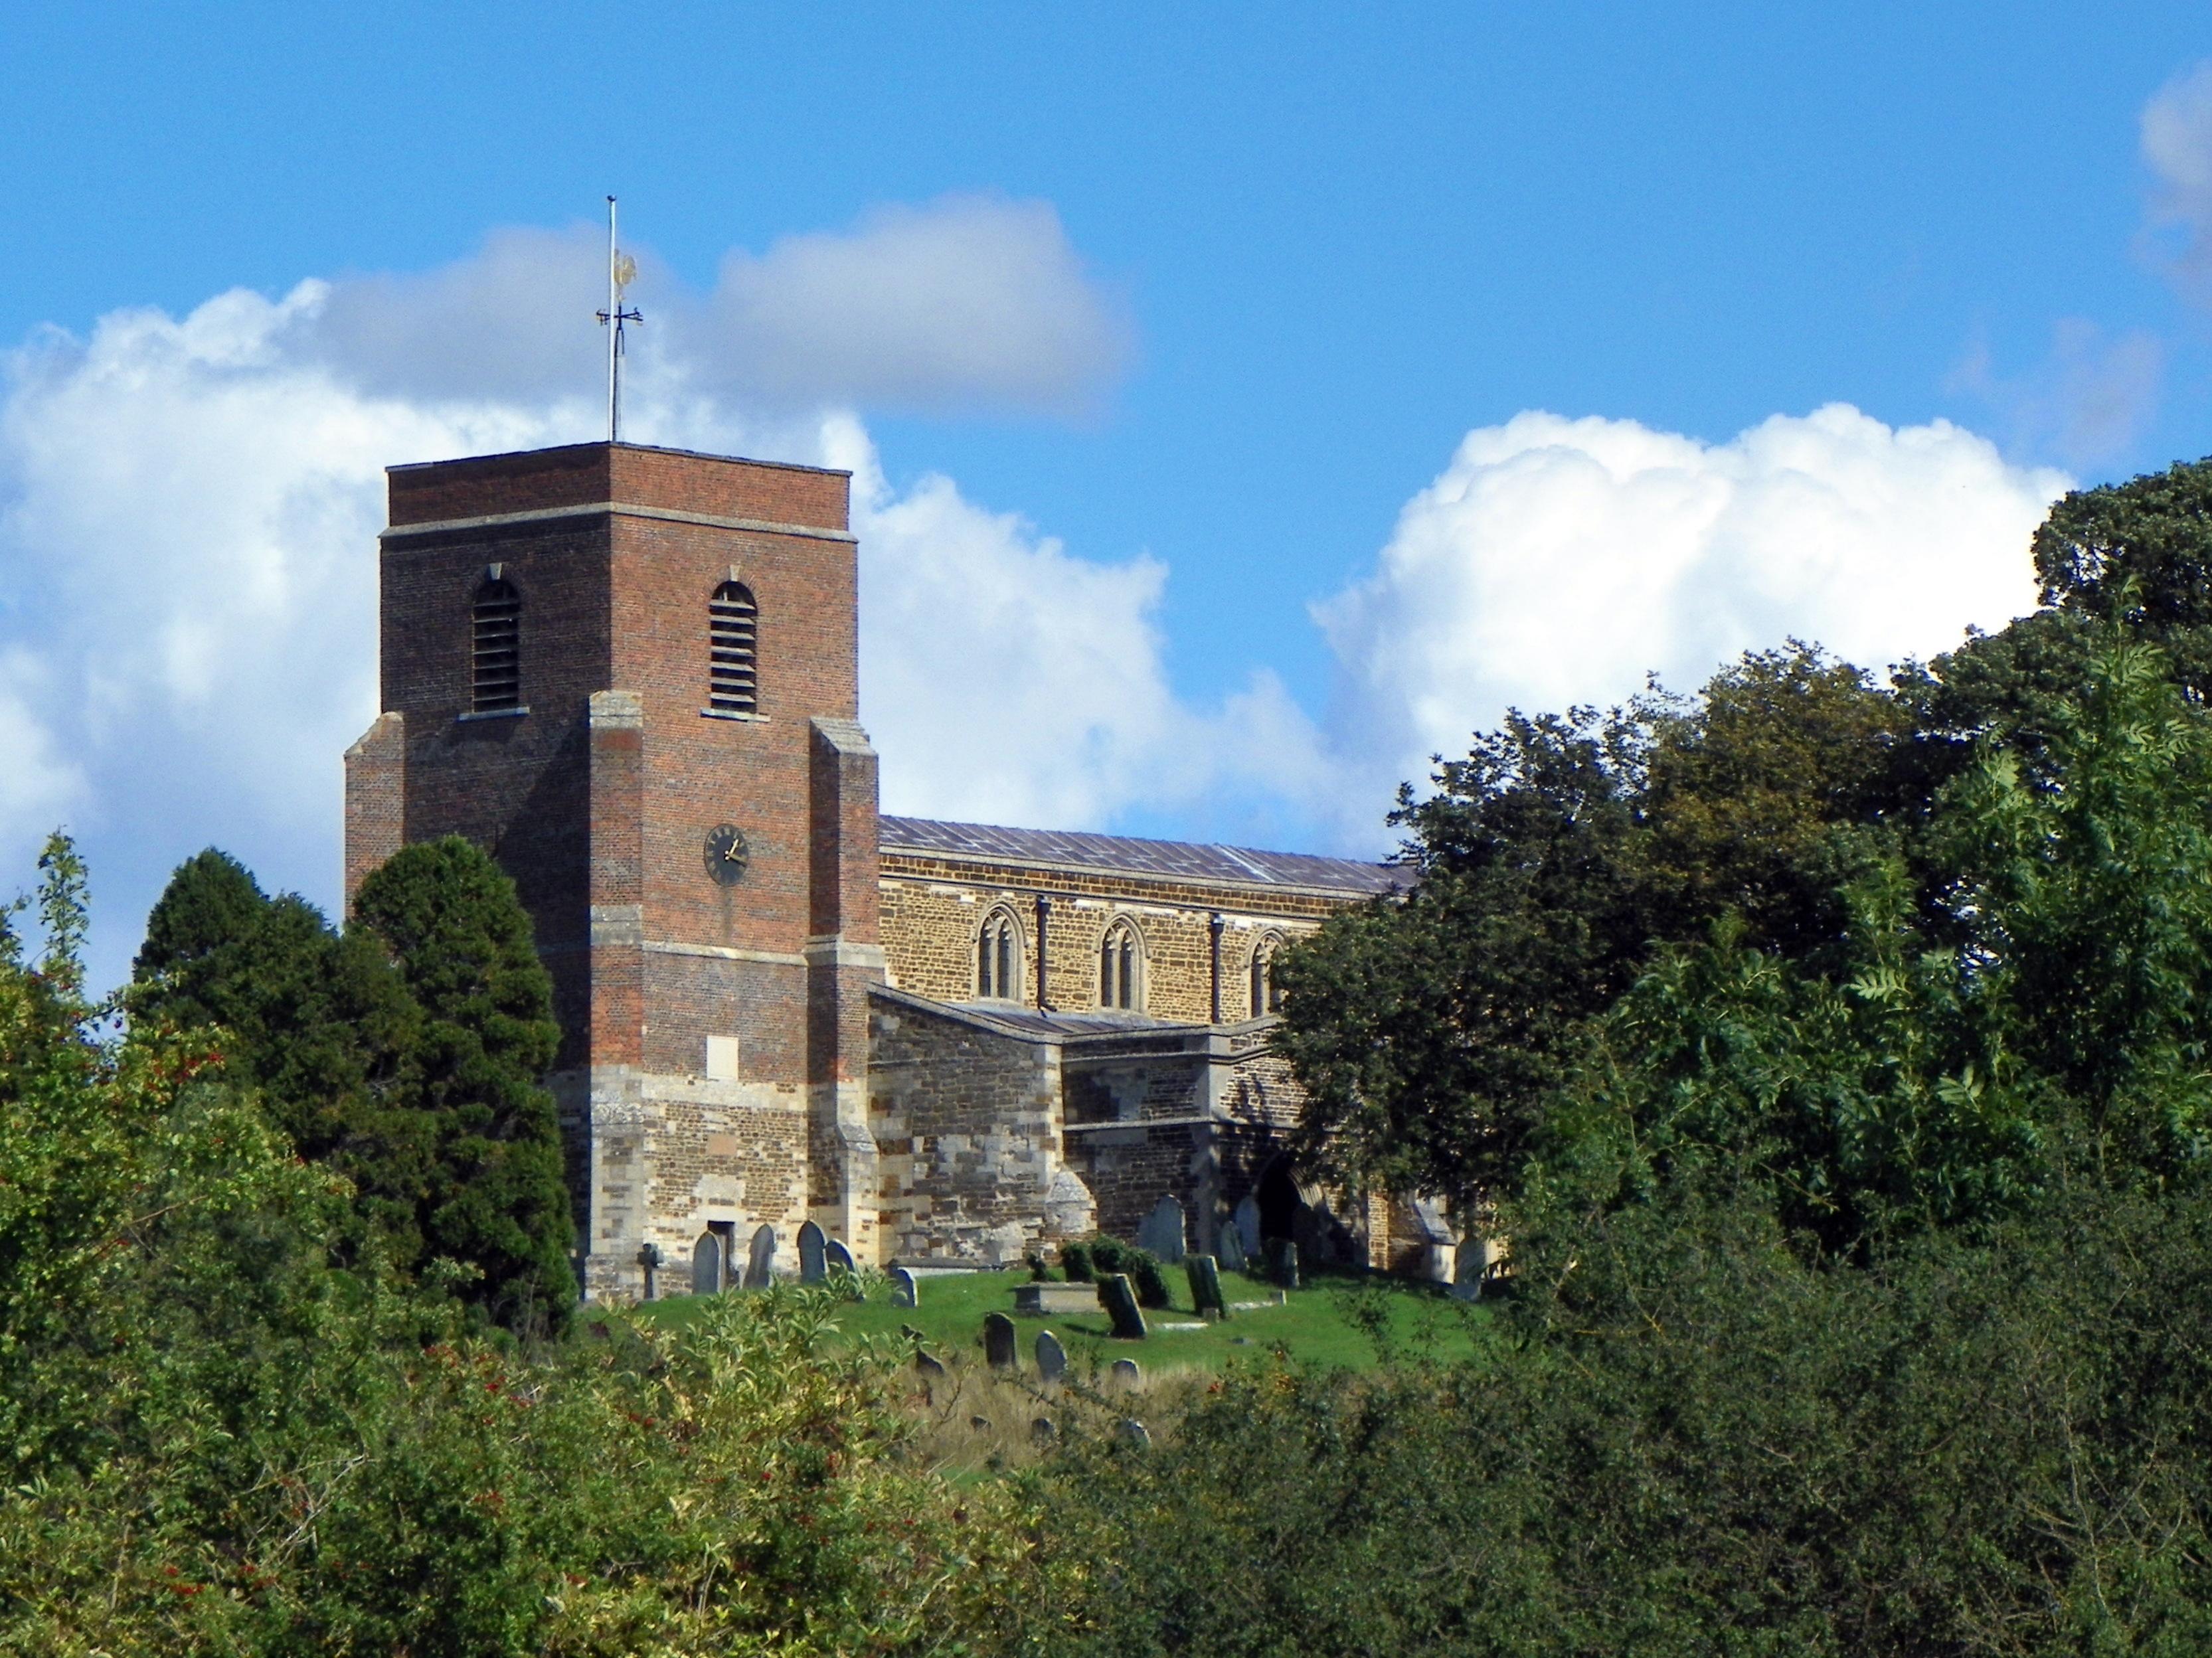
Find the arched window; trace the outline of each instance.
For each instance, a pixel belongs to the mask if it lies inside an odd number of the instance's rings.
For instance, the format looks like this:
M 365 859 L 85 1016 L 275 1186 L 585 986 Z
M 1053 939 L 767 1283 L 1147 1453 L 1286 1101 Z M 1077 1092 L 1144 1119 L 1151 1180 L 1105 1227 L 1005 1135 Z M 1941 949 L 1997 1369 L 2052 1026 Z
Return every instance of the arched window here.
M 1024 953 L 1023 936 L 1012 913 L 1001 906 L 988 914 L 978 931 L 976 943 L 976 993 L 980 999 L 1014 1001 L 1022 999 L 1021 980 Z
M 710 660 L 709 709 L 717 713 L 752 714 L 757 709 L 757 608 L 750 589 L 733 580 L 715 588 L 709 604 Z
M 1144 958 L 1141 939 L 1135 927 L 1126 920 L 1119 920 L 1109 925 L 1100 946 L 1099 1002 L 1105 1008 L 1133 1011 L 1142 1007 Z
M 1280 935 L 1271 932 L 1263 934 L 1255 945 L 1249 969 L 1249 999 L 1250 1017 L 1280 1012 L 1282 999 L 1280 990 L 1274 981 L 1274 957 L 1282 943 Z
M 513 585 L 496 574 L 487 577 L 477 588 L 473 602 L 471 655 L 471 711 L 483 713 L 516 709 L 522 707 L 520 680 L 520 595 Z

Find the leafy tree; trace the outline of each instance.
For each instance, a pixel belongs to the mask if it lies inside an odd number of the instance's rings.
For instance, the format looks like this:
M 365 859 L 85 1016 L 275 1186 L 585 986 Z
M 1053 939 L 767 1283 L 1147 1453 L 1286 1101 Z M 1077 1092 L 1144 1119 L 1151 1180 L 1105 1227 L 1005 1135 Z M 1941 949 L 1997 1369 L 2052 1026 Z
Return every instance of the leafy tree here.
M 272 1118 L 308 1158 L 344 1157 L 371 1102 L 390 1091 L 398 1060 L 413 1041 L 416 1011 L 404 987 L 373 938 L 337 934 L 315 908 L 294 894 L 268 899 L 242 864 L 213 847 L 181 864 L 151 913 L 126 1001 L 136 1021 L 223 1029 L 229 1075 L 256 1088 Z
M 398 1084 L 369 1128 L 375 1156 L 355 1159 L 356 1179 L 386 1204 L 408 1206 L 419 1258 L 452 1258 L 481 1271 L 480 1303 L 508 1327 L 564 1327 L 577 1291 L 569 1256 L 573 1230 L 557 1114 L 542 1079 L 559 1046 L 549 976 L 535 953 L 530 921 L 507 876 L 483 852 L 459 836 L 405 847 L 362 883 L 355 904 L 355 926 L 382 944 L 419 1013 Z
M 1753 944 L 1806 952 L 1835 944 L 1844 922 L 1839 886 L 1881 855 L 1869 833 L 1911 798 L 1905 721 L 1893 701 L 1856 670 L 1798 644 L 1742 659 L 1692 701 L 1654 694 L 1605 717 L 1590 709 L 1531 720 L 1515 713 L 1500 731 L 1479 738 L 1467 759 L 1440 763 L 1436 793 L 1418 801 L 1405 789 L 1392 821 L 1411 832 L 1400 859 L 1413 878 L 1410 890 L 1333 920 L 1279 963 L 1285 1017 L 1277 1040 L 1308 1090 L 1303 1153 L 1376 1185 L 1445 1194 L 1468 1216 L 1511 1187 L 1560 1087 L 1578 1062 L 1584 1024 L 1628 991 L 1660 944 L 1698 939 L 1722 914 L 1739 914 Z

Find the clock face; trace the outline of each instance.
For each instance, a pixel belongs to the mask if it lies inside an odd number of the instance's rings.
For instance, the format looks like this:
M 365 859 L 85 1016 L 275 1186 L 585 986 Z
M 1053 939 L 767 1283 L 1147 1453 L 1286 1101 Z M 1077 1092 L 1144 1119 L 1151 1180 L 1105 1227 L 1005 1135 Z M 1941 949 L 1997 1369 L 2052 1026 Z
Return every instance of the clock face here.
M 708 873 L 716 883 L 726 885 L 735 884 L 744 878 L 749 857 L 749 847 L 744 833 L 734 825 L 724 824 L 709 830 L 705 841 L 705 862 Z

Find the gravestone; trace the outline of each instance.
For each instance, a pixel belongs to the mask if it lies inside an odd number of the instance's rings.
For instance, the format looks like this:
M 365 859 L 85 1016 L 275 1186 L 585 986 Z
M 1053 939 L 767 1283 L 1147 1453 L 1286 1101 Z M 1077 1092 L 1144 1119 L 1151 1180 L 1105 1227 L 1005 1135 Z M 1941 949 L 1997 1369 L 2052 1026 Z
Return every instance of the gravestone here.
M 1146 1334 L 1146 1321 L 1127 1274 L 1112 1273 L 1101 1276 L 1097 1291 L 1098 1303 L 1109 1315 L 1113 1336 L 1127 1339 L 1143 1339 Z
M 1255 1196 L 1248 1193 L 1237 1206 L 1233 1212 L 1232 1224 L 1237 1232 L 1243 1254 L 1248 1262 L 1262 1259 L 1262 1242 L 1261 1231 L 1261 1216 Z
M 1133 1359 L 1116 1359 L 1110 1367 L 1109 1378 L 1115 1385 L 1126 1388 L 1135 1388 L 1141 1385 L 1142 1376 L 1140 1365 Z
M 986 1315 L 982 1324 L 987 1361 L 994 1370 L 1013 1372 L 1018 1371 L 1018 1345 L 1017 1331 L 1012 1321 L 1003 1313 L 994 1311 Z
M 947 1374 L 945 1365 L 927 1351 L 917 1350 L 915 1360 L 915 1367 L 918 1374 L 927 1380 L 933 1381 L 944 1379 Z
M 1454 1277 L 1449 1293 L 1453 1298 L 1467 1302 L 1477 1301 L 1481 1296 L 1487 1254 L 1483 1239 L 1469 1236 L 1456 1246 Z
M 972 1430 L 981 1432 L 988 1432 L 991 1427 L 990 1418 L 979 1414 L 971 1414 L 969 1424 Z
M 1165 1264 L 1179 1264 L 1186 1254 L 1185 1218 L 1181 1204 L 1171 1195 L 1164 1195 L 1139 1227 L 1136 1243 Z
M 893 1267 L 890 1276 L 892 1285 L 893 1305 L 910 1309 L 918 1306 L 918 1281 L 914 1273 L 905 1267 Z
M 1220 1226 L 1218 1245 L 1218 1261 L 1220 1271 L 1241 1272 L 1246 1269 L 1248 1257 L 1243 1247 L 1242 1231 L 1233 1222 Z
M 1202 1254 L 1188 1256 L 1184 1264 L 1195 1309 L 1202 1317 L 1210 1312 L 1218 1318 L 1226 1319 L 1231 1314 L 1222 1291 L 1217 1263 L 1212 1256 Z
M 722 1243 L 719 1236 L 710 1231 L 702 1235 L 695 1244 L 692 1256 L 691 1288 L 694 1295 L 709 1295 L 716 1293 L 722 1288 Z
M 1034 1347 L 1036 1363 L 1041 1381 L 1048 1386 L 1057 1386 L 1061 1380 L 1066 1369 L 1066 1355 L 1063 1345 L 1051 1331 L 1039 1331 Z
M 1119 1425 L 1119 1431 L 1123 1440 L 1138 1451 L 1148 1451 L 1152 1446 L 1152 1439 L 1148 1430 L 1143 1424 L 1133 1418 L 1124 1418 Z
M 775 1230 L 771 1224 L 763 1222 L 751 1237 L 742 1286 L 749 1291 L 769 1288 L 774 1279 L 776 1241 Z
M 1033 1443 L 1039 1446 L 1048 1446 L 1055 1442 L 1058 1436 L 1057 1426 L 1049 1418 L 1040 1417 L 1033 1418 L 1030 1427 L 1030 1436 Z
M 1288 1238 L 1271 1238 L 1265 1241 L 1265 1254 L 1267 1278 L 1282 1290 L 1299 1288 L 1298 1254 L 1296 1242 Z
M 862 1293 L 859 1284 L 856 1263 L 848 1248 L 840 1240 L 830 1238 L 825 1245 L 825 1264 L 829 1280 L 833 1283 L 841 1283 L 854 1298 L 861 1298 Z
M 810 1219 L 802 1224 L 798 1232 L 798 1246 L 799 1259 L 799 1278 L 802 1284 L 811 1285 L 822 1284 L 826 1277 L 825 1235 L 817 1224 Z

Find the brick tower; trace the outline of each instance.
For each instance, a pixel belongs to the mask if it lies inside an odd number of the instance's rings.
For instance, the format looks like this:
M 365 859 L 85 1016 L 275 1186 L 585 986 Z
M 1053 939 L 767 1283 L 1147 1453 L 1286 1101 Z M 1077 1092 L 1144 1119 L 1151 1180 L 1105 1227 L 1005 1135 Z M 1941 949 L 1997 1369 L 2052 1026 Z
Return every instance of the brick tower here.
M 763 1221 L 776 1228 L 787 1260 L 796 1228 L 811 1217 L 868 1263 L 878 1260 L 875 1152 L 866 1105 L 866 987 L 884 977 L 878 931 L 877 759 L 857 721 L 856 544 L 848 527 L 848 474 L 617 444 L 593 444 L 389 469 L 389 522 L 380 550 L 381 715 L 347 756 L 345 893 L 403 844 L 458 832 L 490 851 L 515 879 L 553 979 L 564 1042 L 551 1083 L 561 1105 L 588 1292 L 636 1295 L 643 1287 L 644 1245 L 657 1245 L 662 1272 L 700 1284 L 741 1266 L 744 1241 Z

